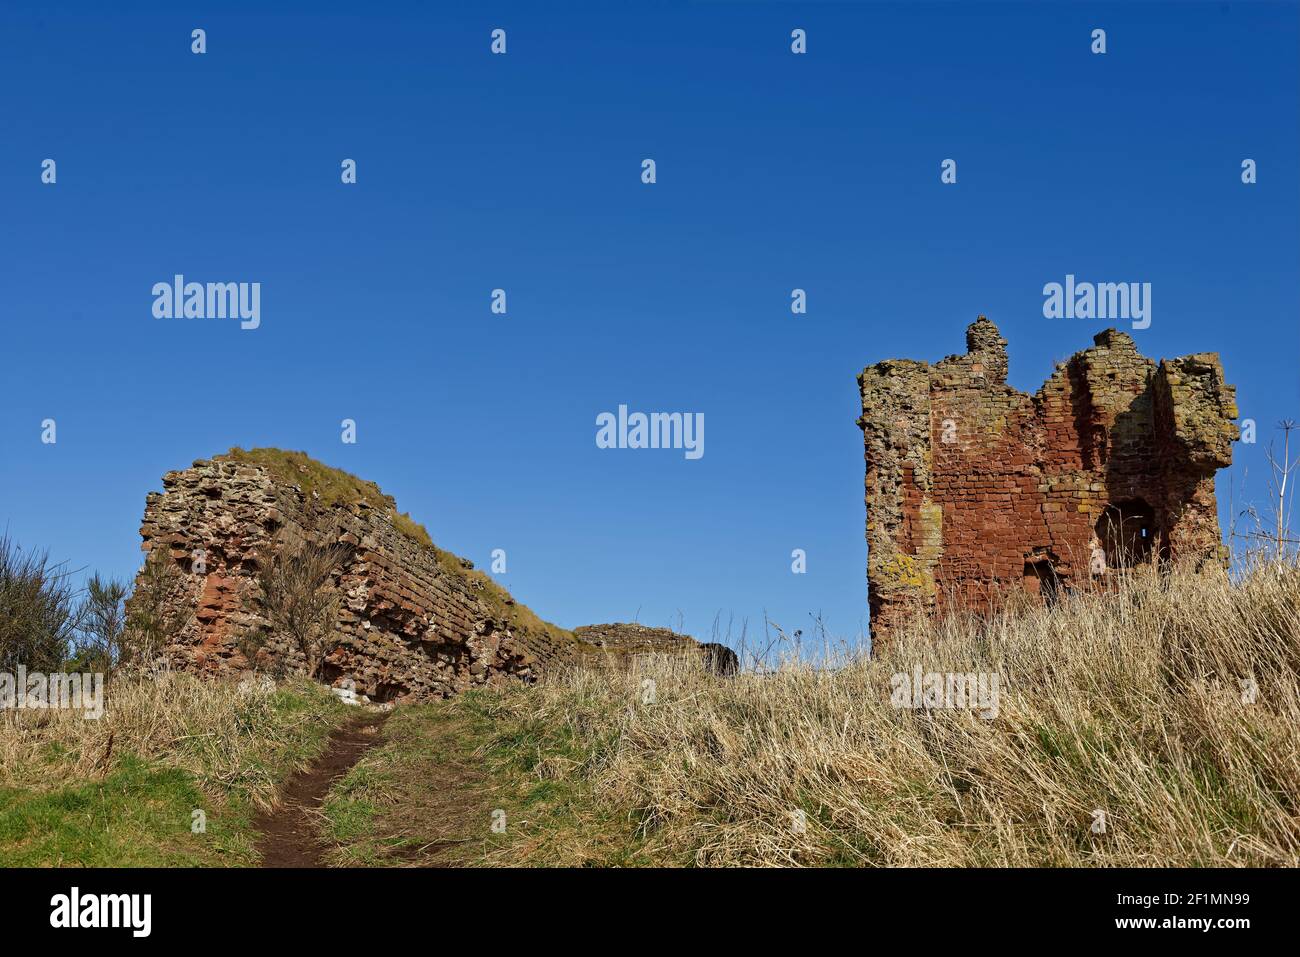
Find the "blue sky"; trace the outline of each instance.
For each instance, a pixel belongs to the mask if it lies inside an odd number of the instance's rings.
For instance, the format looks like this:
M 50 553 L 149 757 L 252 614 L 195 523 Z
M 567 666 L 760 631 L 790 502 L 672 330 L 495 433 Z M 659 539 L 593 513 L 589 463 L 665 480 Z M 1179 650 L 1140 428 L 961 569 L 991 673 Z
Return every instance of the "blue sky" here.
M 1011 383 L 1028 391 L 1108 322 L 1044 319 L 1042 285 L 1065 278 L 1152 282 L 1152 327 L 1132 334 L 1152 357 L 1217 350 L 1262 441 L 1236 448 L 1236 501 L 1264 493 L 1264 445 L 1276 420 L 1296 413 L 1300 235 L 1300 20 L 1295 3 L 1037 4 L 726 3 L 371 5 L 325 4 L 7 4 L 0 16 L 0 177 L 5 399 L 0 410 L 0 520 L 16 540 L 74 564 L 126 577 L 136 570 L 143 499 L 165 472 L 236 445 L 296 448 L 379 483 L 444 546 L 487 567 L 494 547 L 509 555 L 504 585 L 543 616 L 566 626 L 632 618 L 708 636 L 715 616 L 808 629 L 812 612 L 850 641 L 866 626 L 863 464 L 855 374 L 884 357 L 935 359 L 963 350 L 964 326 L 984 312 L 1010 341 Z M 197 280 L 262 283 L 262 327 L 153 319 L 151 287 L 180 273 Z M 633 410 L 704 412 L 707 452 L 598 450 L 594 417 L 625 403 Z M 807 289 L 808 315 L 790 314 L 790 289 Z M 507 29 L 508 54 L 490 55 L 489 32 Z M 491 289 L 507 290 L 508 315 L 490 314 Z M 957 159 L 958 183 L 940 184 L 942 159 Z M 808 54 L 789 52 L 794 27 L 808 31 Z M 340 183 L 342 159 L 358 161 L 358 184 Z M 1107 30 L 1107 54 L 1089 52 L 1093 27 Z M 1258 161 L 1258 184 L 1241 184 L 1242 159 Z M 790 573 L 791 549 L 807 550 L 807 574 Z M 357 444 L 340 442 L 341 419 L 357 420 Z M 207 30 L 208 53 L 189 52 L 194 27 Z M 42 159 L 57 160 L 57 184 L 40 183 Z M 44 418 L 57 420 L 58 444 L 40 443 Z M 639 180 L 645 157 L 658 163 L 654 186 Z

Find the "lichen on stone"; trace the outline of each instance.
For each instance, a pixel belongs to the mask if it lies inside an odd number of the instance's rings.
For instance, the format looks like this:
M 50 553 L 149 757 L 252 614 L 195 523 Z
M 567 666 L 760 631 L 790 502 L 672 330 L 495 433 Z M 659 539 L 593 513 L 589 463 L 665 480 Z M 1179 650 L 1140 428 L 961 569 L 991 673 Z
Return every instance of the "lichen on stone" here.
M 1110 328 L 1095 335 L 1094 345 L 1057 364 L 1042 388 L 1032 397 L 1007 386 L 1007 344 L 994 324 L 982 315 L 966 330 L 967 351 L 932 364 L 887 358 L 858 375 L 865 454 L 869 599 L 873 640 L 883 641 L 915 614 L 953 602 L 984 609 L 1009 589 L 1038 591 L 1045 561 L 1051 562 L 1051 583 L 1067 590 L 1092 583 L 1095 549 L 1112 549 L 1108 569 L 1130 559 L 1219 558 L 1222 551 L 1214 493 L 1214 473 L 1231 462 L 1231 443 L 1237 439 L 1235 389 L 1226 383 L 1218 355 L 1200 353 L 1156 363 L 1140 354 L 1131 336 Z

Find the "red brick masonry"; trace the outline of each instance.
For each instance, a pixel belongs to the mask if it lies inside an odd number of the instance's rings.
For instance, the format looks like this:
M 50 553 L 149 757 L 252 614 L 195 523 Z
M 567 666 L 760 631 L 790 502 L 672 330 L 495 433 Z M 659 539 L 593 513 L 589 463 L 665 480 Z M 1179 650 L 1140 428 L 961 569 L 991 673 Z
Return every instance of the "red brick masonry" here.
M 1171 558 L 1223 559 L 1214 490 L 1215 471 L 1231 463 L 1231 443 L 1237 439 L 1235 388 L 1226 384 L 1218 354 L 1202 353 L 1156 362 L 1141 355 L 1129 335 L 1110 328 L 1094 337 L 1095 345 L 1062 362 L 1035 396 L 1008 387 L 1006 343 L 994 324 L 982 316 L 967 329 L 967 353 L 930 363 L 891 359 L 866 368 L 859 377 L 865 448 L 869 599 L 873 640 L 882 641 L 906 618 L 953 603 L 984 609 L 1009 589 L 1023 589 L 1047 598 L 1110 574 L 1117 565 Z

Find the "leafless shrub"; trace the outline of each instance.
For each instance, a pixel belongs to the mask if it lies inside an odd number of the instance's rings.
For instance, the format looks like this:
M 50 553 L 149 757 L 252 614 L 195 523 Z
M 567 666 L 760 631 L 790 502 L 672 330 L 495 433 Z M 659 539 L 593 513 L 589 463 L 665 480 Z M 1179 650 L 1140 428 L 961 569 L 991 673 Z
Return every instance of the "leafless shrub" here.
M 317 678 L 333 632 L 339 608 L 340 595 L 332 582 L 348 551 L 340 545 L 323 546 L 309 540 L 292 543 L 283 543 L 264 557 L 260 564 L 257 578 L 262 609 L 274 632 L 288 638 L 305 659 L 308 677 Z
M 176 601 L 177 591 L 184 587 L 184 574 L 168 554 L 164 546 L 156 546 L 149 553 L 136 581 L 133 593 L 127 603 L 127 612 L 123 628 L 117 665 L 140 670 L 149 670 L 154 666 L 166 645 L 180 635 L 193 618 L 192 601 Z
M 1291 515 L 1296 489 L 1292 475 L 1300 465 L 1300 455 L 1293 458 L 1290 452 L 1290 436 L 1298 427 L 1296 422 L 1290 419 L 1279 422 L 1277 428 L 1282 434 L 1282 452 L 1278 454 L 1274 441 L 1270 442 L 1265 454 L 1269 470 L 1268 484 L 1269 500 L 1263 512 L 1253 504 L 1241 510 L 1240 516 L 1250 520 L 1249 530 L 1240 533 L 1236 532 L 1237 512 L 1232 514 L 1231 539 L 1249 542 L 1254 549 L 1266 548 L 1274 559 L 1296 553 L 1300 540 L 1293 533 L 1291 527 Z

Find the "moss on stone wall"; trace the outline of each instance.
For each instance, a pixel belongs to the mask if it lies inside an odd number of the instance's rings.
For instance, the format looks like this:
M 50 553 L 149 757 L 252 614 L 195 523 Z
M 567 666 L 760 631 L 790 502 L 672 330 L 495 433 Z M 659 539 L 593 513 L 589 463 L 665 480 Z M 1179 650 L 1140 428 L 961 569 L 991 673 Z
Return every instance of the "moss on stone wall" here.
M 298 485 L 309 498 L 315 494 L 324 506 L 347 505 L 362 502 L 389 515 L 395 528 L 417 544 L 434 547 L 426 528 L 398 510 L 394 499 L 382 492 L 378 485 L 313 459 L 304 452 L 269 448 L 243 449 L 235 446 L 226 454 L 213 457 L 265 468 L 277 482 Z

